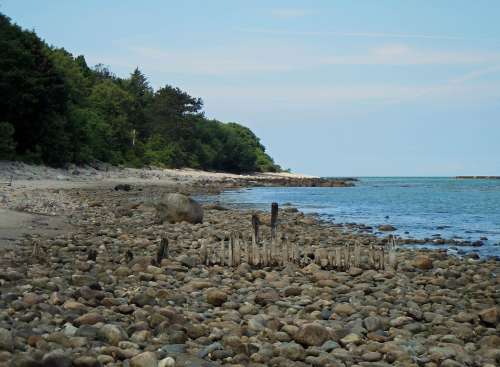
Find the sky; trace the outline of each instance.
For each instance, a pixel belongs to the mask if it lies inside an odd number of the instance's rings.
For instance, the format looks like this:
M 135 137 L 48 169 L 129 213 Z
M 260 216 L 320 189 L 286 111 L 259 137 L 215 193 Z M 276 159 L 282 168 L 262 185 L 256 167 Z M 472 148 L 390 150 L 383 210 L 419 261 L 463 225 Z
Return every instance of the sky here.
M 0 11 L 24 28 L 32 29 L 50 44 L 64 48 L 76 55 L 84 54 L 89 65 L 102 63 L 124 78 L 137 66 L 147 75 L 155 89 L 169 83 L 203 99 L 205 116 L 225 121 L 234 121 L 249 127 L 260 137 L 268 152 L 283 167 L 296 172 L 325 176 L 421 176 L 500 175 L 500 6 L 498 0 L 356 0 L 311 0 L 307 1 L 239 0 L 106 0 L 69 1 L 65 0 L 0 0 Z

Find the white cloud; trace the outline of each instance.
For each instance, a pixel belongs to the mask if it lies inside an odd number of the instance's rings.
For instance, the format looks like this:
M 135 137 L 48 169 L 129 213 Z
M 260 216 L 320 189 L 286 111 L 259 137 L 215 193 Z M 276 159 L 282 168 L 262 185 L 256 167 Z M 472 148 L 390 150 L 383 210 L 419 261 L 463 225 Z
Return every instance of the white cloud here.
M 285 104 L 291 106 L 317 107 L 318 105 L 325 106 L 341 106 L 347 104 L 373 104 L 392 104 L 397 101 L 399 102 L 410 101 L 420 97 L 426 97 L 433 101 L 449 99 L 462 99 L 471 100 L 476 98 L 481 99 L 487 97 L 496 98 L 500 97 L 500 83 L 481 83 L 472 85 L 443 85 L 425 86 L 403 85 L 372 84 L 327 86 L 290 86 L 268 85 L 260 87 L 250 87 L 246 86 L 238 87 L 210 86 L 191 86 L 190 91 L 197 95 L 202 95 L 214 101 L 239 101 L 246 103 L 259 103 L 268 105 L 279 104 Z
M 247 28 L 239 28 L 238 31 L 246 33 L 251 33 L 271 35 L 282 36 L 295 36 L 318 37 L 349 37 L 372 38 L 390 38 L 413 39 L 444 40 L 468 41 L 481 40 L 486 40 L 489 38 L 481 38 L 479 39 L 467 37 L 450 35 L 424 34 L 391 33 L 379 32 L 346 32 L 324 31 L 295 31 L 275 29 Z
M 496 98 L 500 98 L 500 85 L 497 83 L 476 83 L 472 85 L 467 85 L 468 82 L 473 81 L 487 75 L 500 73 L 500 65 L 496 65 L 483 68 L 452 78 L 446 82 L 426 87 L 409 95 L 401 95 L 389 101 L 390 104 L 397 104 L 424 97 L 430 97 L 444 95 L 450 96 L 455 98 L 461 94 L 470 100 L 478 98 L 492 97 Z
M 295 46 L 279 45 L 267 43 L 263 45 L 244 45 L 228 46 L 224 48 L 206 48 L 169 50 L 145 45 L 123 46 L 124 57 L 101 57 L 102 61 L 107 64 L 126 67 L 134 67 L 139 64 L 148 70 L 172 73 L 182 73 L 196 75 L 211 75 L 215 76 L 234 75 L 245 73 L 256 74 L 283 72 L 299 72 L 303 70 L 313 70 L 322 66 L 349 65 L 449 65 L 475 65 L 500 64 L 500 52 L 473 52 L 465 51 L 457 52 L 414 48 L 404 44 L 384 44 L 355 53 L 330 52 L 323 49 L 312 49 L 305 46 Z
M 404 44 L 385 44 L 356 55 L 335 55 L 326 57 L 321 60 L 321 63 L 335 65 L 445 65 L 497 63 L 500 62 L 500 53 L 496 52 L 455 52 L 426 49 L 417 49 Z

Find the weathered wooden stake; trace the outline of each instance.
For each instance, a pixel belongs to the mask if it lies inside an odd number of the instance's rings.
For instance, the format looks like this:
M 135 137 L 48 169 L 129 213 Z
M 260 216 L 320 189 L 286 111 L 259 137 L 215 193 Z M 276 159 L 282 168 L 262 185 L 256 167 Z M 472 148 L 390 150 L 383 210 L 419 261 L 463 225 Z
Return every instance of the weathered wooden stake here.
M 98 254 L 96 250 L 91 248 L 92 249 L 89 249 L 87 257 L 87 260 L 96 261 L 97 255 Z M 127 259 L 127 253 L 126 256 L 127 262 L 132 261 Z M 133 259 L 133 254 L 131 252 L 132 256 L 131 256 Z M 130 250 L 126 251 L 129 252 L 130 252 Z
M 274 201 L 271 205 L 271 223 L 270 221 L 271 227 L 271 240 L 274 240 L 276 237 L 277 230 L 278 214 L 278 204 L 275 202 Z
M 168 257 L 169 245 L 168 238 L 164 236 L 165 237 L 162 237 L 156 253 L 156 262 L 159 267 L 160 264 L 163 259 Z
M 357 241 L 354 245 L 354 264 L 358 269 L 361 264 L 361 249 L 358 242 Z
M 208 256 L 207 258 L 207 253 L 206 240 L 204 239 L 201 240 L 200 253 L 200 263 L 203 265 L 208 265 L 207 262 Z
M 243 239 L 245 240 L 245 245 L 246 261 L 249 265 L 253 265 L 251 250 L 251 247 L 247 239 Z
M 234 264 L 234 241 L 235 243 L 234 233 L 231 233 L 230 238 L 229 236 L 228 251 L 228 266 L 232 267 Z
M 321 265 L 320 254 L 320 253 L 319 249 L 316 249 L 314 253 L 314 263 L 317 265 Z
M 390 243 L 388 257 L 388 263 L 389 267 L 395 270 L 397 266 L 396 262 L 397 262 L 396 252 L 397 244 L 397 238 L 394 236 L 393 236 Z
M 224 266 L 225 262 L 225 256 L 226 258 L 225 249 L 225 239 L 224 237 L 221 241 L 220 249 L 219 254 L 219 264 L 222 266 Z
M 253 214 L 252 215 L 252 230 L 253 228 L 252 237 L 252 244 L 254 245 L 258 243 L 259 243 L 259 229 L 260 221 L 259 216 L 255 213 Z
M 380 255 L 381 259 L 381 264 L 380 268 L 383 270 L 385 270 L 385 247 L 382 247 L 381 250 L 381 257 Z
M 335 250 L 335 267 L 339 270 L 341 266 L 341 250 L 339 246 L 337 246 Z
M 268 243 L 265 239 L 263 242 L 263 267 L 267 267 L 269 263 L 269 255 L 268 251 L 269 251 L 268 247 Z
M 310 263 L 310 260 L 309 255 L 311 254 L 312 250 L 312 240 L 306 240 L 306 242 L 304 248 L 304 255 L 306 262 L 306 264 Z
M 239 266 L 241 262 L 241 246 L 240 237 L 239 233 L 236 233 L 235 240 L 235 258 L 234 262 L 235 266 Z
M 329 268 L 333 268 L 334 266 L 334 258 L 333 253 L 332 251 L 328 251 L 328 266 Z

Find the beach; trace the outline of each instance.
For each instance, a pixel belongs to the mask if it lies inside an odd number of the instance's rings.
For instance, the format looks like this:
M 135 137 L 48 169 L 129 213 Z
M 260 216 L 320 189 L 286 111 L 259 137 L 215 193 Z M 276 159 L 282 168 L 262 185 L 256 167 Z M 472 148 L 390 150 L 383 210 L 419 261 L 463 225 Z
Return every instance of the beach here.
M 249 264 L 243 255 L 237 264 L 209 263 L 200 259 L 204 246 L 215 246 L 237 233 L 243 244 L 251 241 L 254 210 L 207 201 L 203 203 L 203 224 L 159 222 L 156 205 L 165 193 L 174 192 L 189 195 L 209 195 L 229 189 L 266 185 L 318 185 L 318 178 L 291 174 L 238 175 L 185 170 L 94 168 L 71 167 L 63 170 L 13 163 L 3 163 L 0 180 L 7 183 L 0 186 L 0 217 L 3 254 L 0 265 L 0 363 L 9 366 L 260 366 L 492 366 L 500 364 L 500 263 L 494 259 L 452 256 L 441 250 L 398 248 L 390 264 L 384 259 L 384 266 L 374 266 L 362 255 L 358 265 L 339 268 L 315 261 L 316 254 L 355 243 L 363 250 L 386 247 L 389 239 L 323 222 L 313 215 L 306 215 L 291 206 L 280 206 L 277 232 L 298 249 L 298 260 L 265 264 Z M 261 235 L 264 240 L 271 236 L 268 210 L 256 213 L 261 219 Z M 169 252 L 159 257 L 159 249 L 166 238 Z

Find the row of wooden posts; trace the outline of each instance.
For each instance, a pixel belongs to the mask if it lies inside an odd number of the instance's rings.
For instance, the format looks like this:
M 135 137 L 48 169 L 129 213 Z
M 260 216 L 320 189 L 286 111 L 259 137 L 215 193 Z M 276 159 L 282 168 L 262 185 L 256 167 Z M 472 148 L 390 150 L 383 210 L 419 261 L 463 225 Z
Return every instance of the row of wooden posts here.
M 252 217 L 252 235 L 251 242 L 244 238 L 240 233 L 234 232 L 229 236 L 216 243 L 209 244 L 206 239 L 201 241 L 200 252 L 200 263 L 208 266 L 217 265 L 233 267 L 245 263 L 257 267 L 283 266 L 290 263 L 302 266 L 314 263 L 325 269 L 347 270 L 352 267 L 358 267 L 378 269 L 394 268 L 396 264 L 396 255 L 397 239 L 393 236 L 387 246 L 364 246 L 357 242 L 352 242 L 330 248 L 320 248 L 313 250 L 310 244 L 301 248 L 297 243 L 290 242 L 286 236 L 278 236 L 277 226 L 278 222 L 278 203 L 273 203 L 271 209 L 271 240 L 261 240 L 259 231 L 260 221 L 256 213 Z

